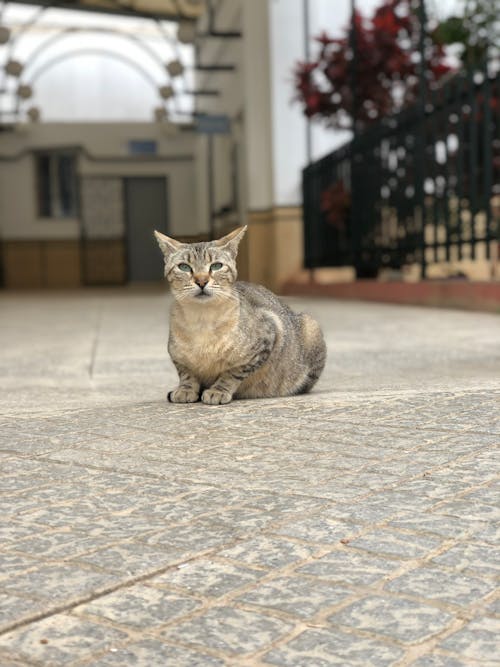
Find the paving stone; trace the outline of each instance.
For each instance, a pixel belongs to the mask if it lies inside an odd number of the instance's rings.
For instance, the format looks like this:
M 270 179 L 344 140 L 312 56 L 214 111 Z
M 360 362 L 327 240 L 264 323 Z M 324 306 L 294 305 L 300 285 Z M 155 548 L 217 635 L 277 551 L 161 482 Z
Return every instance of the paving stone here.
M 223 489 L 197 484 L 193 484 L 190 488 L 189 492 L 184 495 L 182 500 L 192 506 L 195 510 L 202 509 L 206 512 L 212 510 L 216 511 L 221 508 L 226 508 L 232 505 L 239 505 L 252 504 L 247 502 L 254 497 L 261 498 L 262 494 L 251 489 L 244 488 L 238 489 L 231 488 Z
M 343 512 L 345 519 L 354 523 L 359 524 L 372 525 L 376 523 L 380 523 L 407 512 L 405 505 L 399 502 L 391 501 L 383 497 L 381 498 L 371 498 L 371 501 L 358 504 L 354 503 L 348 510 Z
M 89 603 L 76 608 L 75 613 L 101 617 L 115 622 L 120 625 L 135 628 L 146 628 L 158 626 L 190 612 L 198 608 L 201 604 L 192 598 L 185 597 L 169 592 L 140 585 L 136 585 L 121 589 L 113 593 L 101 597 Z
M 96 567 L 115 574 L 120 573 L 128 575 L 137 575 L 163 568 L 179 559 L 178 551 L 169 552 L 165 549 L 155 549 L 141 543 L 124 543 L 95 551 L 90 554 L 78 557 L 78 562 Z
M 469 570 L 474 573 L 486 575 L 496 575 L 500 574 L 500 548 L 497 546 L 484 545 L 478 544 L 462 543 L 452 547 L 448 550 L 432 559 L 434 563 L 458 570 Z
M 450 635 L 440 643 L 439 647 L 464 657 L 480 661 L 490 660 L 494 662 L 498 660 L 499 651 L 500 619 L 495 619 L 486 617 L 472 621 L 456 632 Z
M 265 535 L 261 535 L 252 539 L 240 541 L 235 546 L 217 552 L 216 555 L 238 561 L 250 565 L 256 565 L 271 569 L 279 568 L 297 561 L 309 558 L 317 551 L 317 547 L 313 545 L 298 544 L 288 540 L 277 537 L 270 537 Z
M 431 551 L 439 546 L 441 542 L 437 539 L 426 536 L 412 536 L 388 530 L 384 528 L 372 533 L 367 534 L 361 537 L 350 540 L 350 546 L 365 550 L 380 555 L 384 555 L 406 559 L 418 558 L 426 555 Z
M 472 664 L 477 665 L 480 663 L 471 663 L 470 661 L 464 662 L 459 659 L 447 656 L 437 655 L 431 655 L 427 656 L 424 656 L 411 663 L 411 667 L 471 667 Z M 481 662 L 481 666 L 486 663 Z M 492 667 L 492 665 L 488 665 L 487 667 Z
M 323 609 L 336 605 L 352 595 L 352 591 L 333 583 L 315 581 L 304 577 L 293 576 L 277 578 L 260 584 L 255 588 L 239 596 L 237 600 L 248 604 L 252 604 L 264 608 L 268 608 L 283 611 L 300 618 L 310 618 Z
M 256 582 L 265 574 L 261 571 L 234 565 L 229 562 L 225 563 L 217 562 L 207 559 L 200 560 L 183 563 L 161 575 L 148 580 L 149 585 L 160 586 L 165 585 L 183 589 L 193 594 L 211 597 L 221 597 L 250 583 Z
M 0 294 L 0 331 L 2 391 L 0 402 L 0 467 L 0 611 L 8 616 L 4 630 L 20 620 L 27 626 L 4 634 L 0 650 L 1 667 L 30 664 L 137 664 L 208 665 L 221 663 L 214 655 L 226 655 L 225 663 L 234 667 L 254 661 L 297 666 L 407 664 L 413 659 L 433 667 L 456 667 L 455 663 L 490 667 L 496 659 L 485 649 L 500 613 L 492 591 L 498 571 L 498 506 L 500 398 L 500 318 L 491 315 L 382 305 L 299 300 L 292 303 L 320 319 L 330 352 L 322 379 L 309 395 L 234 402 L 220 409 L 166 404 L 165 391 L 175 386 L 176 375 L 166 351 L 168 317 L 164 293 L 105 290 L 66 294 Z M 78 621 L 81 637 L 71 625 L 57 655 L 28 638 L 28 652 L 13 648 L 22 632 L 34 632 L 41 622 L 29 621 L 31 614 Z M 102 603 L 101 615 L 57 614 L 58 607 Z M 423 647 L 404 653 L 400 643 L 416 643 L 437 637 L 438 647 L 416 659 Z M 106 642 L 115 623 L 124 623 L 119 639 Z M 472 617 L 478 633 L 455 629 Z M 88 375 L 90 351 L 97 346 L 91 381 Z M 353 593 L 335 607 L 339 590 Z M 182 616 L 183 600 L 198 605 Z M 453 640 L 453 649 L 438 645 Z M 99 631 L 103 640 L 89 641 Z
M 500 616 L 500 597 L 499 597 L 495 600 L 494 600 L 487 606 L 486 611 L 488 615 L 496 615 Z
M 466 517 L 457 518 L 439 515 L 429 514 L 422 514 L 398 519 L 391 521 L 389 525 L 397 529 L 403 529 L 415 532 L 426 532 L 446 537 L 463 538 L 480 531 L 485 528 L 486 524 Z
M 433 470 L 431 478 L 433 483 L 442 486 L 446 489 L 458 489 L 465 491 L 476 485 L 484 483 L 489 480 L 496 478 L 498 475 L 493 469 L 482 469 L 483 466 L 472 465 L 470 461 L 460 461 L 445 467 L 444 469 Z M 468 514 L 463 515 L 455 515 L 462 518 Z
M 150 546 L 157 547 L 159 546 L 164 547 L 172 551 L 176 550 L 180 555 L 184 555 L 202 553 L 208 550 L 233 542 L 238 535 L 239 532 L 229 525 L 198 521 L 187 525 L 176 526 L 169 529 L 155 533 L 151 536 L 144 539 Z
M 153 488 L 156 492 L 160 487 L 162 494 L 168 493 L 173 496 L 178 495 L 178 489 L 184 487 L 171 483 L 167 486 L 163 483 L 159 484 L 151 480 L 141 479 L 138 486 L 139 479 L 134 475 L 123 473 L 99 470 L 98 475 L 93 476 L 88 488 L 89 492 L 96 491 L 107 493 L 111 490 L 122 492 L 126 490 L 140 497 L 142 494 L 151 496 L 154 493 Z
M 491 484 L 491 485 L 482 487 L 474 490 L 462 497 L 465 499 L 469 499 L 474 502 L 478 502 L 492 505 L 492 506 L 496 507 L 500 506 L 500 489 L 498 484 Z
M 38 601 L 32 599 L 19 597 L 6 593 L 0 592 L 0 629 L 12 626 L 14 624 L 43 610 L 43 605 Z
M 302 513 L 318 509 L 325 505 L 325 501 L 320 499 L 303 496 L 295 496 L 291 495 L 281 496 L 274 494 L 259 495 L 255 494 L 256 496 L 245 499 L 245 505 L 257 508 L 267 512 L 278 512 L 282 515 L 292 513 Z
M 45 531 L 40 526 L 22 518 L 15 521 L 9 518 L 0 527 L 0 544 L 4 546 L 11 547 L 13 543 L 28 537 L 41 534 Z
M 0 586 L 5 585 L 5 581 L 20 573 L 40 567 L 40 562 L 34 559 L 19 555 L 11 554 L 0 554 Z
M 16 660 L 10 657 L 6 654 L 2 652 L 0 656 L 2 661 L 2 667 L 26 667 L 26 662 L 24 661 Z
M 485 503 L 476 502 L 471 499 L 467 500 L 461 499 L 442 504 L 434 510 L 438 514 L 442 514 L 459 517 L 468 515 L 480 516 L 483 520 L 500 522 L 500 507 L 496 507 Z
M 16 551 L 21 552 L 34 556 L 42 554 L 46 559 L 57 558 L 74 557 L 79 554 L 94 550 L 104 545 L 109 541 L 105 537 L 91 536 L 80 533 L 68 531 L 50 531 L 38 536 L 26 538 L 16 542 L 10 547 Z
M 332 581 L 354 585 L 370 585 L 392 572 L 398 566 L 393 561 L 358 553 L 346 548 L 332 552 L 297 569 L 298 573 L 313 575 Z
M 164 522 L 164 525 L 173 525 L 190 522 L 199 515 L 210 514 L 211 509 L 206 503 L 198 507 L 188 501 L 174 500 L 161 501 L 153 503 L 145 499 L 140 503 L 134 503 L 135 506 L 132 511 L 133 516 L 153 517 L 158 520 Z
M 230 526 L 234 533 L 237 526 L 238 532 L 245 534 L 249 532 L 253 533 L 264 528 L 275 519 L 275 515 L 270 515 L 252 508 L 240 507 L 242 508 L 232 508 L 219 511 L 212 517 L 205 518 L 215 525 Z
M 98 518 L 94 522 L 87 526 L 87 530 L 93 534 L 106 536 L 110 542 L 127 539 L 145 539 L 154 532 L 164 528 L 165 522 L 159 518 L 127 515 L 122 516 L 114 514 Z M 86 521 L 82 520 L 82 529 Z
M 225 662 L 217 658 L 185 649 L 178 648 L 153 639 L 145 639 L 145 640 L 116 649 L 91 662 L 92 667 L 122 667 L 126 666 L 149 667 L 224 667 Z
M 94 652 L 112 645 L 116 642 L 127 640 L 127 634 L 121 631 L 72 617 L 66 614 L 59 614 L 49 618 L 38 621 L 25 628 L 15 630 L 0 637 L 0 651 L 7 648 L 13 656 L 30 661 L 37 661 L 37 664 L 50 665 L 62 665 L 69 664 Z
M 405 593 L 425 599 L 434 600 L 440 600 L 454 604 L 463 605 L 471 604 L 496 589 L 494 583 L 466 576 L 460 573 L 449 573 L 439 568 L 424 567 L 413 570 L 387 584 L 386 589 L 392 591 Z
M 202 615 L 165 630 L 161 633 L 164 638 L 174 640 L 179 643 L 221 650 L 229 655 L 244 655 L 258 650 L 273 642 L 291 630 L 292 625 L 278 619 L 229 607 L 216 607 L 208 610 Z
M 449 625 L 453 618 L 451 614 L 430 606 L 402 598 L 386 598 L 379 596 L 371 596 L 352 604 L 328 618 L 335 626 L 342 625 L 376 633 L 409 644 L 418 642 L 436 635 Z
M 32 486 L 32 480 L 27 477 L 9 476 L 5 475 L 2 478 L 2 489 L 4 493 L 8 491 L 13 492 L 18 491 L 29 490 Z
M 500 542 L 500 522 L 495 523 L 493 522 L 489 524 L 486 524 L 484 528 L 478 531 L 475 536 L 478 541 L 487 542 L 496 545 Z
M 342 480 L 344 485 L 340 486 L 336 480 L 323 481 L 317 484 L 311 481 L 307 492 L 318 498 L 333 501 L 345 502 L 349 500 L 353 501 L 367 495 L 368 490 L 354 485 L 357 480 L 354 475 L 344 474 Z
M 36 598 L 44 598 L 54 601 L 62 601 L 75 598 L 93 591 L 102 589 L 112 584 L 117 583 L 118 579 L 108 574 L 97 573 L 71 565 L 45 565 L 35 570 L 9 578 L 0 585 L 8 592 L 14 593 L 18 592 Z
M 21 521 L 34 514 L 42 508 L 46 508 L 81 499 L 94 493 L 96 489 L 90 490 L 86 485 L 79 485 L 71 482 L 55 486 L 51 484 L 41 488 L 33 490 L 26 494 L 13 496 L 6 498 L 2 501 L 2 507 L 6 507 L 6 512 L 16 516 L 17 520 Z
M 316 630 L 310 629 L 302 633 L 288 643 L 265 654 L 263 658 L 263 663 L 285 667 L 328 667 L 337 665 L 343 667 L 347 665 L 355 667 L 379 667 L 395 665 L 404 653 L 402 649 L 369 639 L 352 635 L 336 630 Z
M 80 529 L 83 531 L 87 527 L 98 521 L 102 521 L 104 513 L 100 511 L 96 504 L 73 503 L 62 506 L 52 506 L 39 508 L 23 516 L 23 519 L 31 522 L 40 524 L 41 527 L 46 528 Z
M 323 513 L 303 520 L 299 520 L 282 526 L 275 531 L 277 534 L 305 540 L 311 542 L 326 544 L 338 543 L 341 539 L 350 538 L 354 535 L 359 532 L 359 528 L 344 522 L 332 517 L 326 516 Z M 335 508 L 329 511 L 330 514 L 335 514 Z

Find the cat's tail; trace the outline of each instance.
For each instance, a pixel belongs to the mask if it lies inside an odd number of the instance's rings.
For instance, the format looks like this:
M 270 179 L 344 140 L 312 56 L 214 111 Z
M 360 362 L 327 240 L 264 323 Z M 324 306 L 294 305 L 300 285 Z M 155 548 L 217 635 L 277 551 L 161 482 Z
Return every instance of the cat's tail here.
M 320 326 L 313 318 L 306 314 L 301 314 L 301 341 L 304 352 L 306 367 L 305 377 L 302 378 L 294 394 L 307 393 L 317 382 L 325 366 L 327 351 L 323 335 Z

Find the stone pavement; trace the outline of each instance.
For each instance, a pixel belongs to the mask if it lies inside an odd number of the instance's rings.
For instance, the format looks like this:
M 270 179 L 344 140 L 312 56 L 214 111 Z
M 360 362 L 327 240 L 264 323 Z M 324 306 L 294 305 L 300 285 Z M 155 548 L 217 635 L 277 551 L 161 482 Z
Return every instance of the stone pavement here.
M 291 300 L 320 319 L 327 337 L 330 358 L 324 376 L 312 395 L 284 399 L 236 402 L 227 406 L 172 406 L 163 399 L 176 378 L 166 355 L 166 295 L 161 291 L 122 290 L 56 294 L 4 294 L 0 296 L 1 383 L 0 666 L 33 665 L 201 667 L 257 665 L 307 667 L 349 666 L 486 667 L 500 664 L 500 624 L 499 571 L 500 317 L 493 315 L 344 302 Z

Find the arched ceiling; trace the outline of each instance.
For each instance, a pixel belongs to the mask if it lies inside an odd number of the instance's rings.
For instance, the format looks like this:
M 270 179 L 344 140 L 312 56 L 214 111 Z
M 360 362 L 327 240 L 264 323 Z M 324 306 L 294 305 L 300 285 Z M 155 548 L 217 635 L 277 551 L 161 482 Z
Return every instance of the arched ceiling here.
M 205 11 L 205 0 L 60 0 L 56 2 L 49 0 L 17 0 L 15 2 L 34 5 L 49 6 L 56 6 L 60 8 L 78 10 L 87 10 L 95 12 L 114 13 L 125 15 L 133 15 L 150 18 L 158 18 L 167 20 L 196 19 Z

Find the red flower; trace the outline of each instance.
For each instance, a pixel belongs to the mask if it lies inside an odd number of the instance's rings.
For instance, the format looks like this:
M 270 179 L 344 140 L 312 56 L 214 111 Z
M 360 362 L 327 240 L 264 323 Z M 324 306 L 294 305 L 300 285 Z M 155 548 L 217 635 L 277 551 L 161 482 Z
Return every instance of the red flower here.
M 438 81 L 444 75 L 449 73 L 452 69 L 451 67 L 443 63 L 439 63 L 431 65 L 431 69 L 434 76 Z
M 346 127 L 346 118 L 355 113 L 357 121 L 363 126 L 376 122 L 382 116 L 397 112 L 404 105 L 413 104 L 418 92 L 418 60 L 413 57 L 418 39 L 418 26 L 410 5 L 411 0 L 383 0 L 370 21 L 365 20 L 358 11 L 354 14 L 356 56 L 354 72 L 351 56 L 351 26 L 347 27 L 340 38 L 334 38 L 324 31 L 316 38 L 321 47 L 316 61 L 307 63 L 297 63 L 295 70 L 295 87 L 298 99 L 303 103 L 305 115 L 326 119 L 329 124 L 339 127 Z M 451 70 L 444 61 L 445 55 L 442 46 L 432 43 L 427 49 L 427 71 L 430 84 L 436 82 Z M 351 89 L 353 79 L 356 83 L 355 95 Z M 357 103 L 354 109 L 353 97 Z
M 321 210 L 326 216 L 327 221 L 333 226 L 339 230 L 345 229 L 346 223 L 349 213 L 351 202 L 351 195 L 345 188 L 343 182 L 339 181 L 330 186 L 321 193 Z
M 327 46 L 336 42 L 337 40 L 329 36 L 327 32 L 325 31 L 324 31 L 318 35 L 315 39 L 319 42 L 325 46 Z
M 379 10 L 373 20 L 373 25 L 375 29 L 381 31 L 391 37 L 397 35 L 400 29 L 396 16 L 392 12 L 391 10 L 384 8 L 383 12 Z

